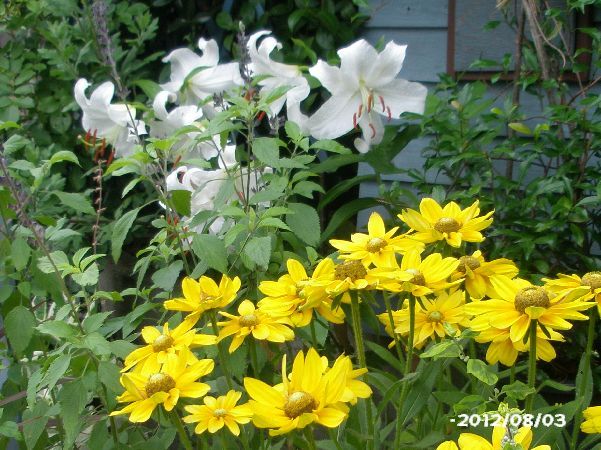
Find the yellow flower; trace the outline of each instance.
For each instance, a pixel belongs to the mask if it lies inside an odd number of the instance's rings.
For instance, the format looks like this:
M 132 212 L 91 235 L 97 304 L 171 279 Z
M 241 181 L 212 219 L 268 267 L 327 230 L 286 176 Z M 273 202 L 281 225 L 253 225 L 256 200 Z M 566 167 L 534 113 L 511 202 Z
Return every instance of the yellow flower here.
M 491 279 L 492 285 L 499 298 L 477 301 L 466 305 L 466 311 L 482 320 L 487 320 L 489 326 L 499 329 L 510 329 L 510 337 L 513 342 L 520 342 L 527 333 L 532 320 L 537 320 L 539 324 L 549 329 L 564 330 L 570 329 L 573 325 L 566 320 L 586 320 L 587 316 L 578 312 L 587 309 L 594 305 L 580 300 L 566 301 L 554 296 L 542 287 L 534 286 L 525 280 L 519 279 L 511 279 L 501 275 Z
M 490 342 L 486 355 L 486 359 L 489 364 L 493 364 L 500 362 L 506 366 L 510 367 L 514 365 L 520 352 L 526 352 L 530 350 L 529 340 L 515 342 L 511 340 L 509 328 L 499 329 L 489 326 L 487 319 L 481 320 L 477 318 L 471 321 L 471 328 L 475 331 L 480 331 L 475 340 L 480 343 L 485 343 Z M 562 335 L 551 329 L 546 329 L 550 337 L 547 337 L 539 325 L 537 329 L 536 358 L 548 362 L 554 359 L 557 356 L 555 350 L 549 341 L 552 340 L 561 342 L 565 341 Z
M 197 334 L 193 328 L 195 320 L 185 320 L 173 330 L 169 330 L 169 323 L 164 323 L 162 332 L 151 326 L 144 327 L 141 333 L 143 338 L 147 345 L 133 351 L 126 357 L 122 371 L 125 372 L 140 363 L 147 364 L 153 367 L 157 364 L 163 364 L 166 360 L 169 354 L 174 354 L 190 347 L 202 345 L 212 345 L 216 343 L 216 336 L 211 335 Z M 190 352 L 188 352 L 190 359 L 187 364 L 195 363 L 198 359 Z
M 505 427 L 494 427 L 492 437 L 492 443 L 478 435 L 470 433 L 461 433 L 458 441 L 458 445 L 452 441 L 447 441 L 439 445 L 436 450 L 503 450 L 503 439 L 507 433 Z M 523 450 L 551 450 L 550 445 L 542 445 L 530 448 L 533 437 L 530 427 L 521 427 L 512 439 L 514 443 L 520 445 Z
M 252 411 L 247 404 L 236 406 L 236 404 L 240 399 L 242 394 L 231 389 L 226 395 L 215 398 L 211 396 L 205 396 L 203 400 L 204 405 L 197 405 L 185 406 L 184 409 L 191 414 L 182 418 L 185 423 L 197 423 L 194 433 L 201 434 L 208 430 L 211 434 L 226 426 L 235 437 L 240 435 L 240 428 L 238 424 L 246 424 L 250 422 L 252 417 Z
M 225 307 L 235 299 L 241 284 L 240 279 L 237 277 L 230 279 L 227 275 L 223 275 L 218 286 L 214 280 L 206 276 L 202 276 L 198 282 L 187 276 L 182 282 L 182 289 L 184 298 L 176 298 L 165 301 L 164 305 L 167 310 L 172 310 L 193 313 L 191 320 L 198 319 L 203 312 Z
M 585 433 L 601 433 L 601 406 L 596 406 L 587 408 L 583 412 L 584 420 L 581 426 L 581 431 Z
M 210 389 L 209 385 L 196 381 L 201 377 L 211 372 L 214 367 L 214 361 L 207 359 L 200 360 L 192 365 L 188 365 L 189 355 L 185 354 L 190 350 L 184 350 L 177 356 L 171 355 L 159 371 L 153 372 L 148 370 L 126 373 L 121 376 L 120 381 L 125 390 L 123 394 L 117 397 L 119 403 L 131 403 L 120 410 L 111 412 L 110 415 L 130 414 L 129 418 L 130 422 L 144 422 L 148 420 L 156 407 L 162 404 L 166 411 L 171 411 L 177 403 L 179 398 L 198 398 L 204 396 Z
M 546 288 L 560 297 L 579 298 L 580 300 L 587 301 L 593 299 L 597 302 L 598 311 L 601 316 L 601 272 L 597 271 L 587 273 L 581 277 L 575 274 L 571 275 L 558 274 L 558 279 L 555 280 L 543 278 Z
M 334 323 L 343 323 L 345 317 L 342 308 L 332 309 L 332 299 L 326 291 L 326 287 L 331 283 L 334 263 L 331 259 L 325 258 L 315 268 L 312 277 L 308 276 L 302 264 L 294 259 L 288 259 L 286 263 L 288 272 L 276 281 L 264 281 L 260 283 L 259 289 L 266 297 L 258 301 L 259 308 L 273 316 L 282 317 L 289 317 L 296 327 L 302 327 L 309 324 L 315 310 L 327 320 Z
M 340 254 L 339 258 L 343 260 L 360 260 L 368 267 L 372 264 L 379 267 L 387 267 L 395 265 L 396 257 L 396 253 L 404 253 L 409 250 L 416 249 L 423 252 L 424 245 L 423 243 L 404 236 L 399 236 L 393 237 L 399 227 L 393 228 L 387 232 L 382 218 L 377 212 L 373 212 L 370 217 L 368 223 L 368 234 L 358 233 L 351 234 L 351 241 L 337 240 L 329 240 L 330 244 L 338 250 Z
M 471 255 L 463 256 L 459 258 L 459 265 L 456 271 L 452 276 L 453 281 L 464 277 L 465 288 L 473 299 L 481 299 L 485 296 L 493 297 L 494 295 L 490 278 L 499 275 L 504 275 L 510 278 L 514 278 L 518 274 L 519 270 L 511 260 L 503 258 L 486 262 L 483 257 L 481 251 L 477 250 Z
M 232 353 L 241 345 L 246 337 L 251 334 L 256 340 L 267 340 L 273 342 L 283 342 L 294 339 L 294 333 L 287 325 L 292 326 L 290 319 L 285 317 L 274 318 L 261 309 L 256 309 L 252 302 L 248 300 L 244 300 L 238 307 L 238 312 L 241 316 L 235 316 L 226 312 L 220 311 L 220 314 L 231 320 L 217 323 L 222 327 L 218 336 L 219 341 L 228 336 L 235 335 L 229 347 L 229 352 Z
M 435 339 L 436 336 L 443 338 L 448 334 L 444 324 L 458 332 L 463 327 L 469 326 L 469 318 L 464 310 L 465 300 L 465 291 L 458 290 L 450 294 L 442 291 L 435 299 L 422 298 L 416 305 L 415 316 L 415 332 L 414 347 L 420 348 L 425 344 L 427 339 Z M 392 312 L 395 328 L 395 333 L 405 335 L 409 334 L 409 309 L 407 304 L 402 310 Z M 388 333 L 392 335 L 390 331 L 390 321 L 387 313 L 383 313 L 378 316 L 379 320 L 384 324 Z
M 342 371 L 346 371 L 347 375 L 345 383 L 345 389 L 341 398 L 341 402 L 353 404 L 354 406 L 359 398 L 365 399 L 370 397 L 372 393 L 371 388 L 364 382 L 357 379 L 359 377 L 367 373 L 367 368 L 353 369 L 351 359 L 347 356 L 341 355 L 336 360 L 333 365 L 332 369 L 329 369 L 328 362 L 326 357 L 322 357 L 323 373 L 325 373 L 329 370 L 339 370 L 337 365 L 344 365 L 348 366 Z
M 475 201 L 471 206 L 463 210 L 454 202 L 450 202 L 442 208 L 436 201 L 430 198 L 424 198 L 420 203 L 420 212 L 410 209 L 405 210 L 397 216 L 412 229 L 416 231 L 411 237 L 427 244 L 443 240 L 453 247 L 459 247 L 463 241 L 470 242 L 482 242 L 484 238 L 480 231 L 490 225 L 493 219 L 490 218 L 494 211 L 489 212 L 483 216 L 478 217 L 480 210 L 478 206 L 479 201 Z
M 459 260 L 451 257 L 444 258 L 438 253 L 434 253 L 428 256 L 422 261 L 420 254 L 416 251 L 410 251 L 403 256 L 400 267 L 385 269 L 372 269 L 372 277 L 381 277 L 377 287 L 394 292 L 405 291 L 409 292 L 416 297 L 420 297 L 437 292 L 461 283 L 461 279 L 450 282 L 447 281 L 451 275 L 459 265 Z
M 248 403 L 253 411 L 253 423 L 260 428 L 269 428 L 271 436 L 284 434 L 299 428 L 303 428 L 312 423 L 316 423 L 331 428 L 336 427 L 348 416 L 348 408 L 342 400 L 345 391 L 349 365 L 345 363 L 336 364 L 324 373 L 323 363 L 316 350 L 311 348 L 307 351 L 306 358 L 302 351 L 298 353 L 294 360 L 290 378 L 286 372 L 286 358 L 285 354 L 282 363 L 282 383 L 273 387 L 259 380 L 248 377 L 244 379 L 244 385 L 251 399 Z

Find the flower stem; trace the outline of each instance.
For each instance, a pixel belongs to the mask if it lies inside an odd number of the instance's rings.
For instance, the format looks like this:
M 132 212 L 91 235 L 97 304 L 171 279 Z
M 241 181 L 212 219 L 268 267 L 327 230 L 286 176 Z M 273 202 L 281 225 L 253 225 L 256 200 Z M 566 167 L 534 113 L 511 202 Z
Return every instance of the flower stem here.
M 312 427 L 311 426 L 307 426 L 306 428 L 305 426 L 305 434 L 307 441 L 309 450 L 317 450 L 315 441 L 314 436 L 314 431 Z
M 364 344 L 360 316 L 358 293 L 354 290 L 350 290 L 351 302 L 351 306 L 353 330 L 356 343 L 358 357 L 361 368 L 367 368 Z M 374 428 L 373 418 L 370 399 L 366 399 L 366 413 L 367 431 L 369 436 L 369 440 L 367 443 L 367 449 L 369 450 L 373 449 Z
M 412 369 L 413 351 L 415 328 L 415 305 L 416 301 L 414 295 L 409 295 L 409 332 L 408 341 L 407 358 L 405 362 L 405 368 L 403 376 L 406 377 Z M 393 448 L 400 448 L 400 442 L 402 431 L 403 420 L 402 413 L 404 402 L 408 393 L 409 385 L 405 379 L 402 386 L 399 401 L 395 437 L 395 444 Z
M 338 436 L 334 428 L 328 428 L 328 432 L 330 439 L 334 444 L 337 450 L 343 450 L 339 442 L 338 441 Z
M 253 374 L 255 378 L 259 378 L 259 368 L 258 363 L 257 352 L 256 348 L 257 342 L 253 339 L 251 339 L 249 343 L 250 348 L 249 350 L 251 362 L 251 365 L 253 370 Z
M 533 319 L 530 324 L 529 333 L 529 338 L 530 344 L 529 355 L 528 378 L 528 386 L 534 389 L 536 381 L 536 358 L 537 350 L 536 345 L 537 321 Z M 533 408 L 534 399 L 536 395 L 536 392 L 529 394 L 526 400 L 525 405 L 525 412 L 532 412 Z
M 389 297 L 385 291 L 383 295 L 389 322 L 391 329 L 396 349 L 401 366 L 405 364 L 405 362 L 400 342 L 397 335 L 394 330 L 395 330 L 394 320 L 391 306 Z
M 588 383 L 589 383 L 588 376 L 591 360 L 592 346 L 595 339 L 595 328 L 596 314 L 593 310 L 589 319 L 589 324 L 587 336 L 587 342 L 585 352 L 583 370 L 582 376 L 579 384 L 577 387 L 576 396 L 582 397 Z M 586 405 L 581 405 L 576 412 L 574 419 L 570 450 L 576 450 L 577 447 L 578 437 L 580 433 L 580 427 L 582 419 L 582 411 Z
M 175 410 L 171 410 L 171 415 L 172 421 L 176 428 L 180 438 L 181 443 L 186 450 L 193 450 L 193 447 L 181 420 L 181 419 Z
M 220 363 L 221 369 L 224 375 L 229 389 L 233 389 L 233 383 L 229 372 L 229 368 L 227 364 L 227 358 L 221 341 L 217 343 L 219 361 Z M 210 311 L 209 313 L 212 326 L 214 334 L 217 335 L 219 334 L 219 328 L 217 324 L 216 311 Z

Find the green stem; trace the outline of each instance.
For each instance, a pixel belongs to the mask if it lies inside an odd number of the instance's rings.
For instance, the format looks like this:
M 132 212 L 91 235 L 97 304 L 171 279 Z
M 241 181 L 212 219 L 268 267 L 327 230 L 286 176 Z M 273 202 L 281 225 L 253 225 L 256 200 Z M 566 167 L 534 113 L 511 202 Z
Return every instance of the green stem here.
M 591 360 L 592 348 L 595 337 L 595 330 L 596 312 L 593 311 L 589 319 L 589 324 L 587 336 L 587 341 L 584 358 L 583 373 L 579 385 L 577 386 L 576 397 L 582 397 L 588 383 L 588 376 Z M 582 413 L 583 407 L 588 405 L 581 405 L 576 414 L 575 414 L 570 448 L 572 450 L 576 450 L 578 441 L 578 437 L 580 433 L 580 427 L 582 419 Z
M 328 428 L 328 432 L 330 439 L 334 444 L 337 450 L 343 450 L 342 447 L 338 441 L 338 436 L 336 430 L 333 428 Z
M 395 327 L 393 315 L 389 297 L 385 291 L 383 295 L 384 300 L 388 317 L 389 323 L 391 327 L 393 337 L 397 353 L 401 366 L 405 364 L 404 356 L 403 355 L 401 345 L 398 336 L 395 332 Z
M 259 378 L 259 370 L 257 354 L 256 347 L 257 343 L 253 338 L 249 343 L 250 348 L 249 350 L 251 362 L 251 365 L 253 370 L 253 374 L 255 378 Z
M 536 344 L 537 320 L 532 320 L 530 324 L 529 333 L 530 348 L 529 351 L 528 380 L 528 386 L 534 389 L 536 382 L 536 355 L 537 351 Z M 525 412 L 531 413 L 533 409 L 534 399 L 536 395 L 536 391 L 527 397 L 525 404 Z
M 181 419 L 175 410 L 172 410 L 171 415 L 172 421 L 176 428 L 180 438 L 182 444 L 185 450 L 193 450 L 193 447 L 181 420 Z
M 315 441 L 313 428 L 311 426 L 307 426 L 306 428 L 305 426 L 305 434 L 307 441 L 309 450 L 317 450 Z
M 221 341 L 217 343 L 219 361 L 220 363 L 221 369 L 224 375 L 229 389 L 233 389 L 233 383 L 229 372 L 229 368 L 227 364 L 227 358 Z M 217 335 L 219 334 L 219 328 L 217 323 L 216 312 L 214 311 L 210 311 L 209 314 L 214 334 Z
M 513 384 L 515 381 L 515 365 L 512 365 L 510 369 L 510 384 Z
M 353 330 L 355 338 L 359 362 L 361 368 L 367 368 L 363 336 L 360 317 L 359 302 L 357 290 L 350 290 L 351 302 L 351 306 Z M 366 413 L 367 431 L 370 439 L 367 443 L 367 449 L 369 450 L 373 449 L 374 437 L 374 427 L 373 418 L 370 399 L 366 399 Z M 363 375 L 364 381 L 367 381 Z
M 407 358 L 405 362 L 404 377 L 405 379 L 412 369 L 413 351 L 415 328 L 415 305 L 416 301 L 412 294 L 409 298 L 409 332 L 408 341 Z M 402 413 L 404 402 L 408 393 L 409 383 L 405 380 L 402 385 L 398 408 L 395 437 L 395 442 L 394 449 L 400 448 L 400 442 L 402 431 L 403 420 Z

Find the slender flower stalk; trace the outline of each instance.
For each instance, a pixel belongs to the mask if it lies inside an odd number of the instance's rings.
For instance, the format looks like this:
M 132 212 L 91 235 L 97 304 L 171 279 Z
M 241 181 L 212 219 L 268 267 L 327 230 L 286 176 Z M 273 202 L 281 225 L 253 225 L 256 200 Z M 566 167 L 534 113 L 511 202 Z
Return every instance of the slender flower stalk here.
M 592 347 L 595 337 L 596 314 L 593 311 L 590 316 L 584 360 L 583 373 L 579 384 L 577 387 L 576 395 L 581 394 L 585 391 L 586 387 L 589 382 L 588 375 L 591 361 Z M 573 429 L 570 447 L 570 450 L 576 450 L 578 441 L 578 437 L 580 433 L 580 427 L 583 415 L 582 409 L 587 405 L 582 405 L 577 411 L 574 418 Z
M 362 329 L 360 320 L 359 301 L 357 290 L 350 290 L 352 318 L 353 330 L 355 338 L 359 362 L 361 368 L 367 369 L 367 366 L 365 352 Z M 374 426 L 371 406 L 371 402 L 367 398 L 366 403 L 366 411 L 367 431 L 370 437 L 367 443 L 367 449 L 369 450 L 373 449 Z
M 218 342 L 217 344 L 218 351 L 218 355 L 221 368 L 226 380 L 227 386 L 228 384 L 228 389 L 233 390 L 233 384 L 229 370 L 229 367 L 227 363 L 228 360 L 222 342 Z M 217 322 L 216 313 L 213 309 L 209 314 L 212 327 L 215 335 L 219 335 L 219 328 Z
M 394 319 L 390 302 L 390 299 L 386 292 L 384 292 L 383 295 L 385 305 L 388 319 L 392 332 L 392 336 L 394 340 L 394 343 L 401 366 L 405 365 L 405 360 L 403 354 L 400 341 L 396 332 L 394 332 L 396 326 L 394 322 Z M 402 298 L 399 307 L 402 308 Z
M 193 447 L 181 420 L 181 419 L 175 410 L 172 410 L 170 414 L 172 421 L 175 426 L 177 431 L 180 438 L 181 443 L 186 450 L 193 450 Z
M 409 299 L 409 328 L 407 356 L 405 363 L 405 368 L 403 376 L 406 378 L 412 369 L 415 328 L 415 306 L 416 300 L 414 296 L 410 294 Z M 406 380 L 403 383 L 399 399 L 394 448 L 400 448 L 400 441 L 402 430 L 403 421 L 402 412 L 404 402 L 408 393 L 409 385 Z
M 528 386 L 534 389 L 536 381 L 536 373 L 537 331 L 537 320 L 532 320 L 530 324 L 529 335 L 530 347 L 529 351 Z M 526 400 L 525 407 L 525 411 L 531 413 L 533 409 L 534 400 L 536 393 L 534 392 L 529 395 Z

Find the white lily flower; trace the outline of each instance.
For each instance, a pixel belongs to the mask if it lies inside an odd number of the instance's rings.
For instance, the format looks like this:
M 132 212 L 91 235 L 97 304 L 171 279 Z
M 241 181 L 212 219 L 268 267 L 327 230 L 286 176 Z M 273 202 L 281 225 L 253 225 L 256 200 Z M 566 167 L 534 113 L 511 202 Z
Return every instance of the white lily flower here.
M 82 125 L 86 132 L 95 133 L 97 138 L 104 139 L 114 148 L 117 157 L 130 155 L 138 141 L 138 136 L 146 133 L 144 121 L 135 120 L 136 111 L 134 107 L 121 104 L 111 104 L 114 93 L 114 85 L 108 81 L 103 83 L 93 91 L 88 99 L 85 93 L 90 84 L 87 80 L 82 78 L 77 81 L 74 88 L 74 97 L 83 112 Z
M 407 46 L 389 42 L 380 54 L 366 41 L 362 39 L 338 51 L 341 62 L 339 67 L 332 66 L 320 60 L 309 70 L 332 95 L 310 119 L 310 133 L 317 139 L 331 139 L 339 137 L 358 126 L 362 128 L 363 138 L 355 140 L 355 145 L 360 152 L 365 153 L 371 145 L 381 142 L 384 129 L 381 118 L 396 119 L 404 112 L 423 113 L 427 89 L 421 84 L 397 78 L 402 66 Z
M 186 190 L 191 192 L 191 217 L 202 211 L 212 211 L 216 209 L 215 201 L 220 191 L 224 188 L 226 183 L 233 181 L 234 193 L 227 203 L 241 200 L 248 190 L 251 195 L 257 192 L 263 185 L 261 178 L 263 173 L 272 173 L 272 169 L 267 167 L 261 172 L 252 169 L 249 177 L 248 168 L 228 170 L 221 168 L 213 170 L 207 170 L 194 167 L 180 166 L 171 173 L 166 179 L 167 191 Z M 216 235 L 231 225 L 222 217 L 213 218 L 208 231 Z M 207 223 L 202 223 L 193 230 L 201 233 Z M 189 222 L 191 218 L 183 217 L 183 222 Z M 261 206 L 268 207 L 269 203 L 262 203 Z M 250 185 L 246 186 L 250 179 Z
M 259 31 L 250 36 L 248 43 L 248 49 L 251 61 L 250 68 L 254 76 L 268 76 L 257 83 L 261 86 L 261 93 L 267 95 L 279 87 L 286 86 L 290 88 L 284 95 L 277 99 L 269 105 L 270 110 L 269 117 L 275 117 L 281 110 L 286 102 L 288 119 L 297 123 L 302 129 L 308 118 L 300 112 L 300 102 L 310 94 L 310 86 L 298 66 L 285 64 L 274 61 L 269 57 L 274 48 L 281 49 L 283 45 L 272 37 L 265 37 L 257 48 L 257 40 L 263 36 L 271 34 L 271 31 Z
M 198 46 L 202 53 L 201 57 L 190 49 L 184 48 L 176 49 L 162 60 L 171 64 L 171 76 L 169 82 L 161 85 L 163 90 L 182 93 L 182 103 L 189 104 L 195 104 L 213 95 L 243 84 L 238 63 L 219 64 L 219 49 L 215 40 L 206 40 L 201 38 L 198 42 Z
M 192 105 L 179 106 L 168 112 L 166 106 L 168 101 L 175 102 L 177 98 L 176 94 L 166 91 L 161 91 L 155 97 L 153 104 L 153 108 L 156 118 L 160 119 L 151 123 L 150 133 L 153 137 L 164 138 L 171 136 L 177 131 L 183 127 L 193 125 L 200 129 L 198 132 L 189 132 L 180 136 L 178 141 L 173 147 L 174 152 L 180 150 L 185 153 L 187 158 L 199 156 L 207 160 L 217 156 L 217 147 L 212 142 L 197 142 L 196 139 L 200 134 L 202 130 L 201 125 L 195 122 L 202 117 L 203 113 L 202 109 Z

